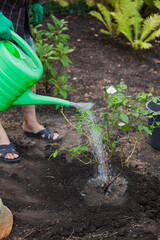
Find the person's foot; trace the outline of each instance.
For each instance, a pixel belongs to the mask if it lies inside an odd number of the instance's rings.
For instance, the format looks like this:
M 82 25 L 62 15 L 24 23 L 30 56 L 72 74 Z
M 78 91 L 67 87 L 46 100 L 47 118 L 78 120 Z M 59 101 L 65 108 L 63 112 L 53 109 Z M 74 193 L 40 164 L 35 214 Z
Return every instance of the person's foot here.
M 22 128 L 26 135 L 31 136 L 39 137 L 38 136 L 40 137 L 38 138 L 44 138 L 44 140 L 49 140 L 51 143 L 52 141 L 55 142 L 61 140 L 61 138 L 57 131 L 51 130 L 46 127 L 45 127 L 38 123 L 34 124 L 30 126 L 27 126 L 27 124 L 23 123 Z M 41 130 L 42 132 L 44 134 L 41 134 Z
M 1 153 L 0 159 L 5 162 L 10 163 L 12 163 L 19 162 L 21 158 L 19 155 L 19 154 L 16 150 L 16 148 L 12 145 L 14 144 L 10 143 L 8 144 L 4 144 L 0 145 L 0 155 Z M 14 154 L 18 156 L 19 157 L 15 158 L 13 156 Z M 11 157 L 6 157 L 7 155 L 8 154 L 10 155 L 11 153 Z
M 8 147 L 10 143 L 11 144 L 5 130 L 4 129 L 0 123 L 0 146 L 6 145 L 7 146 L 8 144 Z M 19 158 L 20 157 L 19 154 L 14 152 L 15 148 L 14 150 L 14 147 L 10 149 L 11 151 L 12 152 L 7 152 L 3 157 L 4 161 L 5 159 L 8 160 L 15 160 Z M 2 151 L 5 150 L 6 147 L 2 147 L 1 149 Z M 2 152 L 0 152 L 0 159 L 2 156 Z

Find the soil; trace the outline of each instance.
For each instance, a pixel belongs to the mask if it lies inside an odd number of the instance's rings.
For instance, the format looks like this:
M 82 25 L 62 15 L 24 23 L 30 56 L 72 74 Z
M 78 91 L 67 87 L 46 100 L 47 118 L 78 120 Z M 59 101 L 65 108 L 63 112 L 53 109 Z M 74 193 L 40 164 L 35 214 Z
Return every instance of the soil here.
M 160 240 L 160 151 L 153 148 L 150 144 L 146 135 L 142 135 L 129 167 L 120 177 L 119 187 L 124 186 L 125 191 L 115 200 L 113 196 L 108 202 L 109 196 L 103 196 L 100 200 L 89 188 L 85 197 L 83 193 L 90 179 L 95 177 L 97 170 L 97 165 L 93 164 L 86 165 L 75 159 L 71 160 L 66 150 L 62 152 L 55 158 L 47 159 L 53 151 L 60 147 L 72 147 L 84 143 L 85 139 L 79 135 L 66 121 L 60 112 L 55 110 L 55 106 L 37 106 L 37 116 L 40 122 L 58 130 L 63 137 L 63 141 L 59 145 L 46 143 L 40 140 L 27 138 L 21 129 L 22 116 L 20 107 L 14 107 L 0 115 L 1 119 L 11 140 L 22 156 L 21 162 L 13 164 L 0 163 L 0 196 L 6 206 L 10 208 L 14 216 L 14 225 L 11 234 L 5 239 L 9 240 L 26 239 L 60 240 L 64 239 L 79 240 L 122 240 L 135 239 L 142 240 Z M 154 88 L 154 94 L 158 97 L 160 90 L 159 80 L 160 76 L 159 67 L 160 53 L 159 40 L 153 42 L 153 49 L 134 51 L 122 36 L 114 40 L 107 36 L 102 34 L 98 31 L 102 26 L 92 17 L 85 16 L 67 17 L 69 29 L 67 33 L 72 37 L 68 45 L 76 50 L 69 55 L 73 63 L 68 70 L 70 77 L 70 84 L 75 90 L 68 95 L 68 100 L 76 102 L 84 102 L 91 101 L 95 103 L 94 110 L 103 111 L 107 105 L 104 98 L 105 86 L 109 84 L 116 84 L 123 80 L 128 84 L 128 94 L 134 96 L 143 91 L 147 92 Z M 75 111 L 65 107 L 64 112 L 73 124 Z M 114 159 L 115 165 L 118 170 L 119 159 Z M 102 196 L 102 192 L 96 195 Z

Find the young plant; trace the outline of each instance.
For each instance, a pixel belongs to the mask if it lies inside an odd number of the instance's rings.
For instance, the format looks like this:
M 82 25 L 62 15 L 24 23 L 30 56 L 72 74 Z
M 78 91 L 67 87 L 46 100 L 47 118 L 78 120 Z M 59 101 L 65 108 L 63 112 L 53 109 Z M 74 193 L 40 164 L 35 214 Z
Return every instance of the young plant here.
M 96 18 L 103 23 L 106 29 L 101 29 L 100 31 L 105 34 L 110 35 L 113 37 L 113 38 L 118 36 L 119 34 L 118 25 L 114 20 L 112 13 L 114 10 L 114 2 L 115 1 L 111 0 L 111 4 L 107 6 L 106 6 L 101 3 L 97 3 L 97 7 L 99 11 L 93 10 L 94 11 L 90 11 L 90 15 L 91 15 Z
M 68 54 L 74 50 L 69 48 L 68 43 L 69 38 L 70 40 L 70 35 L 62 33 L 69 29 L 66 27 L 67 21 L 63 20 L 59 20 L 55 17 L 51 15 L 51 18 L 54 24 L 48 23 L 47 25 L 48 29 L 39 30 L 37 29 L 43 25 L 36 26 L 32 31 L 35 43 L 35 48 L 38 55 L 43 65 L 44 73 L 42 79 L 42 83 L 44 84 L 46 93 L 52 92 L 54 96 L 59 95 L 66 100 L 68 91 L 72 91 L 72 87 L 66 84 L 69 78 L 68 74 L 64 73 L 64 68 L 68 68 L 72 62 L 68 57 Z M 52 67 L 55 66 L 57 67 Z
M 83 131 L 84 127 L 86 125 L 93 129 L 96 132 L 101 132 L 101 141 L 99 144 L 103 147 L 106 154 L 106 160 L 105 165 L 107 169 L 108 178 L 108 182 L 106 182 L 106 189 L 111 185 L 130 164 L 130 161 L 136 149 L 136 146 L 142 133 L 149 135 L 151 135 L 155 127 L 155 120 L 152 125 L 148 124 L 148 118 L 155 118 L 160 112 L 155 113 L 150 111 L 146 109 L 146 102 L 152 98 L 153 89 L 150 93 L 139 93 L 134 99 L 127 94 L 127 86 L 123 81 L 115 87 L 110 86 L 106 86 L 106 91 L 105 95 L 106 101 L 106 111 L 99 113 L 99 122 L 91 120 L 92 113 L 88 110 L 82 113 L 75 116 L 76 121 L 76 125 L 73 125 L 66 117 L 62 110 L 62 114 L 70 125 L 77 129 L 78 133 L 85 135 L 88 139 L 94 143 L 94 139 L 91 139 L 91 137 Z M 82 156 L 87 158 L 83 162 L 87 164 L 94 162 L 101 164 L 96 157 L 92 158 L 88 157 L 87 153 L 89 150 L 87 146 L 83 145 L 78 146 L 70 149 L 65 149 L 71 153 L 71 158 L 76 158 L 82 161 Z M 110 166 L 112 166 L 112 158 L 117 154 L 121 164 L 121 170 L 115 177 L 111 178 L 110 173 Z M 51 156 L 56 157 L 59 151 L 64 150 L 63 148 L 55 151 Z M 157 98 L 153 98 L 153 101 L 157 102 Z M 127 144 L 129 144 L 130 148 L 126 148 Z
M 159 13 L 152 14 L 145 19 L 141 16 L 140 12 L 144 4 L 144 0 L 120 0 L 118 1 L 114 0 L 110 0 L 107 5 L 105 0 L 104 3 L 97 3 L 98 11 L 91 11 L 90 14 L 95 17 L 103 23 L 107 30 L 101 28 L 101 32 L 111 35 L 113 37 L 117 36 L 121 33 L 129 40 L 131 44 L 134 49 L 148 49 L 152 47 L 151 43 L 155 38 L 160 36 L 160 17 Z M 160 1 L 156 0 L 154 3 L 156 7 L 160 9 Z
M 127 5 L 124 5 L 124 1 L 122 0 L 121 1 L 116 3 L 115 8 L 115 12 L 111 14 L 113 15 L 118 25 L 118 29 L 130 42 L 133 48 L 137 50 L 138 49 L 148 49 L 152 47 L 151 41 L 160 36 L 160 15 L 158 14 L 154 14 L 150 16 L 145 19 L 143 19 L 139 12 L 143 5 L 143 1 L 141 0 L 137 0 L 133 1 L 129 0 Z

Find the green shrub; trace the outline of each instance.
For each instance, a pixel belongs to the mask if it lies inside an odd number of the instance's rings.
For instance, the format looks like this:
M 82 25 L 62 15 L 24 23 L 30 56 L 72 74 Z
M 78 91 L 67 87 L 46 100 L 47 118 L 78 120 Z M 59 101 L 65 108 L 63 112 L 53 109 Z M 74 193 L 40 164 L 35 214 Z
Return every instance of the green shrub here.
M 72 87 L 66 84 L 69 78 L 68 74 L 64 73 L 64 68 L 68 68 L 72 62 L 68 57 L 68 54 L 74 50 L 68 47 L 68 41 L 71 37 L 67 34 L 63 33 L 65 31 L 69 29 L 66 26 L 67 21 L 63 20 L 59 20 L 51 14 L 51 18 L 54 24 L 48 23 L 47 25 L 48 29 L 38 30 L 42 25 L 35 27 L 32 31 L 35 43 L 35 48 L 38 55 L 43 65 L 44 73 L 42 79 L 42 83 L 44 84 L 46 92 L 50 92 L 52 91 L 54 96 L 59 95 L 66 100 L 68 91 L 72 91 Z
M 152 43 L 149 43 L 155 39 L 155 38 L 160 36 L 160 17 L 159 13 L 152 14 L 145 19 L 141 16 L 140 11 L 144 3 L 143 0 L 120 0 L 118 1 L 114 0 L 110 0 L 108 6 L 97 2 L 98 11 L 91 11 L 90 14 L 100 20 L 104 25 L 107 29 L 101 29 L 101 32 L 111 35 L 112 37 L 116 37 L 120 33 L 124 35 L 130 42 L 134 49 L 143 49 L 141 48 L 147 49 L 152 47 Z M 160 1 L 158 0 L 154 1 L 154 3 L 157 8 L 160 9 Z
M 148 93 L 139 93 L 133 100 L 133 97 L 127 94 L 127 86 L 124 82 L 120 82 L 117 86 L 106 86 L 105 100 L 106 102 L 106 109 L 102 112 L 99 113 L 99 121 L 93 119 L 91 110 L 87 110 L 82 113 L 75 116 L 76 121 L 74 125 L 67 119 L 62 110 L 61 112 L 69 124 L 76 129 L 79 134 L 82 134 L 89 139 L 88 140 L 94 144 L 99 144 L 106 154 L 105 155 L 105 162 L 103 163 L 98 160 L 94 154 L 93 158 L 88 157 L 87 153 L 89 149 L 87 145 L 81 145 L 65 150 L 69 152 L 72 158 L 77 159 L 86 164 L 94 162 L 98 164 L 102 164 L 107 167 L 108 178 L 108 182 L 106 183 L 106 187 L 113 183 L 120 175 L 129 165 L 134 153 L 135 153 L 136 147 L 142 133 L 148 135 L 152 135 L 153 130 L 156 126 L 160 126 L 160 122 L 155 122 L 156 116 L 159 116 L 160 112 L 153 112 L 146 109 L 146 104 L 151 98 L 156 104 L 158 98 L 153 97 L 153 89 Z M 110 165 L 112 169 L 112 160 L 115 154 L 119 154 L 117 160 L 119 160 L 122 168 L 118 174 L 113 178 L 109 175 L 110 171 Z M 101 134 L 100 141 L 95 143 L 95 139 L 92 139 L 89 134 L 85 133 L 86 126 L 93 129 L 95 133 L 97 132 Z M 64 150 L 64 148 L 55 151 L 51 156 L 56 157 L 59 151 Z M 153 119 L 152 125 L 147 124 L 149 118 Z M 129 144 L 129 148 L 125 147 Z M 86 157 L 86 160 L 83 158 Z

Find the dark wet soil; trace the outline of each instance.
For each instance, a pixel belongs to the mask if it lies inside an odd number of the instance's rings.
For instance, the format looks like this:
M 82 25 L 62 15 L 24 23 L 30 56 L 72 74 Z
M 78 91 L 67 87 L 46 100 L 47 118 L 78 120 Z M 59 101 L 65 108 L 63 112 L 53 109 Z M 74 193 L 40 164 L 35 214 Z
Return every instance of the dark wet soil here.
M 54 106 L 37 106 L 37 115 L 40 122 L 58 130 L 64 138 L 60 146 L 49 144 L 39 140 L 27 138 L 21 130 L 22 118 L 20 107 L 14 107 L 1 115 L 1 119 L 12 141 L 22 155 L 21 163 L 11 164 L 0 162 L 0 196 L 5 204 L 9 207 L 14 216 L 14 226 L 8 240 L 18 239 L 59 240 L 65 239 L 78 240 L 122 240 L 160 240 L 160 151 L 151 147 L 146 136 L 142 136 L 129 168 L 120 177 L 126 181 L 126 189 L 123 195 L 123 200 L 106 202 L 100 201 L 95 201 L 95 195 L 90 192 L 90 201 L 82 193 L 89 180 L 95 177 L 97 170 L 97 164 L 85 165 L 75 159 L 71 159 L 65 150 L 55 158 L 47 159 L 57 147 L 71 147 L 85 142 L 84 138 L 79 136 L 65 120 L 59 111 L 56 111 Z M 100 25 L 93 17 L 67 17 L 70 37 L 70 47 L 76 50 L 69 55 L 73 63 L 68 70 L 70 77 L 70 84 L 75 90 L 67 96 L 70 101 L 78 102 L 94 101 L 96 110 L 104 109 L 106 105 L 104 98 L 104 87 L 108 84 L 118 84 L 122 79 L 128 84 L 128 93 L 134 96 L 143 91 L 149 91 L 153 87 L 155 91 L 154 95 L 159 95 L 160 86 L 159 81 L 160 76 L 159 67 L 159 41 L 153 42 L 153 48 L 149 50 L 134 51 L 122 36 L 115 40 L 99 33 Z M 74 110 L 64 109 L 67 118 L 74 122 Z

